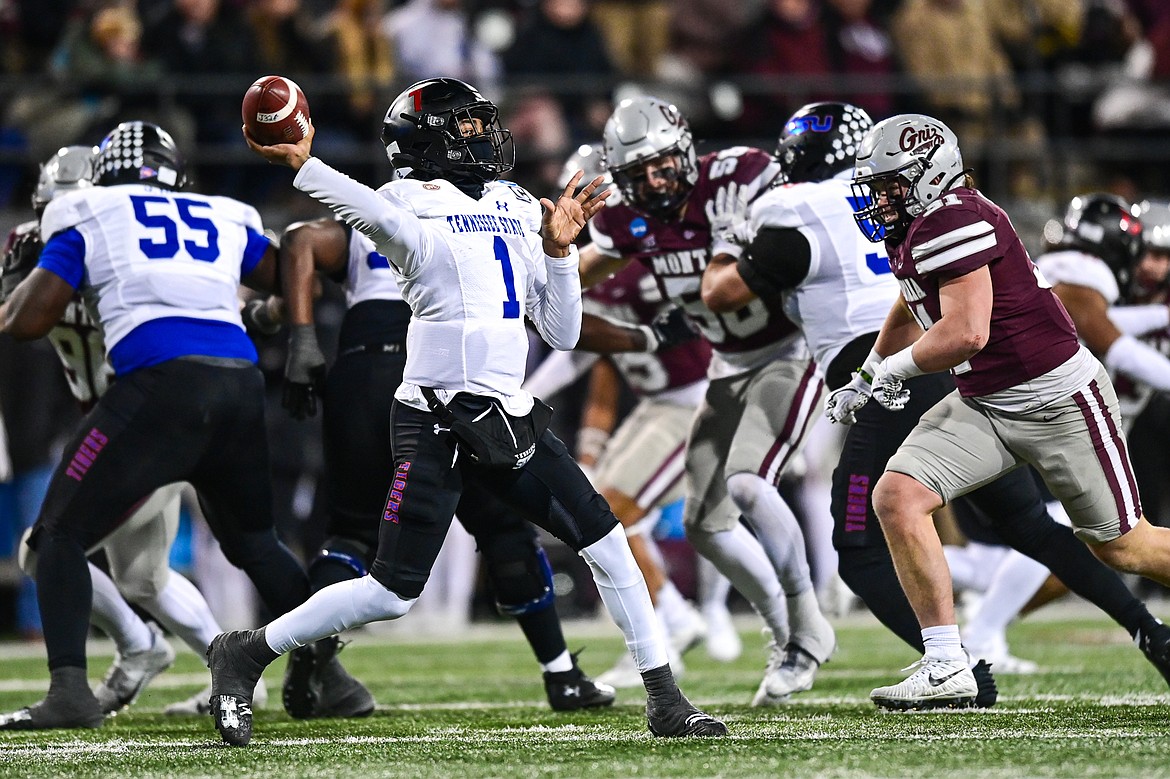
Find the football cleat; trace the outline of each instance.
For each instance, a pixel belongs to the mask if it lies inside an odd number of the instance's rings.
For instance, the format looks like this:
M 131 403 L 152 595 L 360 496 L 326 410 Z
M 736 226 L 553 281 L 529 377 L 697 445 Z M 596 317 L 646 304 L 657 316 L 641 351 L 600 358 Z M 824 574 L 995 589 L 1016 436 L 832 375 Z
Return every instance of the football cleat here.
M 287 713 L 292 717 L 300 719 L 361 717 L 368 716 L 375 708 L 374 698 L 365 687 L 345 670 L 335 655 L 345 646 L 334 636 L 294 650 L 290 655 L 282 689 L 282 700 Z
M 551 708 L 556 711 L 569 711 L 610 706 L 614 703 L 616 696 L 615 688 L 606 684 L 593 681 L 580 669 L 577 662 L 578 653 L 571 653 L 572 667 L 569 671 L 559 672 L 544 672 L 543 676 L 544 686 Z
M 211 687 L 209 685 L 186 699 L 168 704 L 164 709 L 163 714 L 170 716 L 206 716 L 210 714 L 210 707 Z M 263 708 L 267 705 L 268 693 L 265 681 L 262 677 L 257 683 L 253 696 L 252 708 Z
M 913 673 L 899 684 L 874 689 L 869 696 L 878 707 L 897 711 L 938 709 L 944 708 L 961 709 L 974 707 L 979 690 L 974 675 L 964 660 L 941 660 L 925 656 L 904 670 Z
M 105 717 L 100 705 L 87 687 L 82 686 L 80 690 L 55 690 L 51 688 L 45 699 L 34 705 L 10 713 L 0 714 L 0 730 L 32 730 L 97 728 L 102 726 Z
M 772 640 L 768 644 L 769 658 L 766 666 L 764 675 L 751 702 L 752 707 L 780 705 L 788 702 L 788 695 L 774 696 L 770 695 L 768 691 L 768 679 L 778 671 L 785 657 L 784 649 L 778 641 Z
M 668 639 L 674 653 L 680 656 L 696 647 L 705 640 L 707 632 L 707 625 L 702 615 L 694 607 L 687 604 L 685 616 L 678 621 L 682 624 L 671 624 L 667 627 Z
M 989 663 L 984 660 L 979 660 L 971 669 L 978 690 L 976 695 L 975 704 L 977 708 L 991 708 L 997 703 L 998 693 L 996 682 Z
M 676 688 L 674 692 L 674 700 L 666 702 L 652 698 L 647 702 L 647 719 L 650 732 L 657 737 L 685 737 L 690 736 L 715 737 L 727 735 L 727 727 L 723 722 L 699 710 Z
M 153 678 L 173 664 L 176 652 L 163 636 L 162 631 L 153 621 L 148 626 L 152 636 L 152 644 L 148 649 L 125 655 L 119 653 L 101 683 L 93 690 L 105 714 L 112 714 L 134 702 Z
M 249 742 L 252 734 L 252 699 L 256 685 L 263 672 L 265 665 L 251 657 L 246 648 L 246 642 L 257 640 L 258 631 L 233 631 L 218 635 L 212 641 L 207 651 L 207 659 L 212 678 L 209 706 L 214 723 L 224 742 L 233 746 L 244 746 Z
M 785 648 L 779 666 L 765 676 L 763 683 L 767 696 L 773 699 L 787 699 L 791 694 L 811 689 L 820 664 L 815 657 L 794 642 L 789 642 Z
M 1157 619 L 1144 620 L 1134 637 L 1135 643 L 1148 660 L 1156 668 L 1166 681 L 1170 684 L 1170 628 Z

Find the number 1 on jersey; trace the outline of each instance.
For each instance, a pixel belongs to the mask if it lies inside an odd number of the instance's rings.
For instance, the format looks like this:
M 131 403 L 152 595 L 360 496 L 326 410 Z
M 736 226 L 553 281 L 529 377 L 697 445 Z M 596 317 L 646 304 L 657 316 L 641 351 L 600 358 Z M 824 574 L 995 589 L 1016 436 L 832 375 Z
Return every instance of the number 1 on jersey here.
M 507 245 L 501 236 L 494 236 L 494 246 L 495 260 L 501 263 L 502 271 L 507 297 L 503 304 L 503 317 L 507 319 L 520 318 L 520 308 L 516 293 L 514 276 Z

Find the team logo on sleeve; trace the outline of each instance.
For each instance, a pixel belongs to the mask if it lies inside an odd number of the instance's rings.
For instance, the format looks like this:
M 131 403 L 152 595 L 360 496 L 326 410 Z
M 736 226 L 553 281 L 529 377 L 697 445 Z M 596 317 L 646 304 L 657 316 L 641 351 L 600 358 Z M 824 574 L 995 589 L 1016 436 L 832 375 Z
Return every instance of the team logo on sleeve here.
M 648 226 L 646 220 L 641 217 L 637 217 L 631 221 L 628 228 L 631 235 L 636 238 L 641 238 L 648 232 Z

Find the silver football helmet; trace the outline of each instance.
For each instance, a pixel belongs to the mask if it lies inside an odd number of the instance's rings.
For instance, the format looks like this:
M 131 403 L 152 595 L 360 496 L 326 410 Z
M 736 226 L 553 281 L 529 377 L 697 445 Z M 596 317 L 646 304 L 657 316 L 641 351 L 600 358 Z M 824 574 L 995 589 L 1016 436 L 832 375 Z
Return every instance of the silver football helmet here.
M 855 216 L 859 226 L 870 240 L 876 242 L 888 238 L 900 240 L 912 221 L 963 180 L 964 168 L 957 137 L 947 126 L 937 119 L 919 114 L 902 114 L 879 122 L 862 138 L 854 167 L 854 190 L 857 204 Z
M 599 143 L 580 145 L 565 162 L 558 180 L 557 186 L 562 190 L 579 170 L 584 171 L 584 175 L 578 184 L 578 190 L 598 176 L 606 177 L 606 183 L 612 182 L 612 178 L 605 166 L 603 145 Z
M 686 120 L 674 105 L 649 95 L 621 101 L 607 122 L 603 132 L 605 163 L 626 203 L 637 209 L 662 219 L 672 219 L 696 183 L 699 173 L 698 161 L 690 129 Z M 645 169 L 647 163 L 667 157 L 675 157 L 675 166 L 659 171 L 671 179 L 667 186 L 651 186 Z
M 1170 252 L 1170 203 L 1163 201 L 1146 200 L 1137 205 L 1137 214 L 1144 227 L 1144 236 L 1146 248 Z
M 33 208 L 39 217 L 52 199 L 61 192 L 93 186 L 94 164 L 99 148 L 79 145 L 62 147 L 40 167 L 39 179 L 31 197 Z

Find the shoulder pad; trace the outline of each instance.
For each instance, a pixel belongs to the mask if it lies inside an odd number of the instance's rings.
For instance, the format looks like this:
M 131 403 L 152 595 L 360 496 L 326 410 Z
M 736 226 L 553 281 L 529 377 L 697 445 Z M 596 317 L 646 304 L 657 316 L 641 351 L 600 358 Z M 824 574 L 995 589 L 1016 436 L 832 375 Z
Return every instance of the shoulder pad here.
M 1117 281 L 1112 271 L 1104 261 L 1099 258 L 1082 252 L 1069 250 L 1052 252 L 1038 257 L 1036 264 L 1047 281 L 1052 284 L 1066 284 L 1091 288 L 1100 293 L 1108 304 L 1113 304 L 1121 297 Z
M 91 200 L 106 193 L 102 188 L 87 188 L 64 193 L 52 200 L 46 208 L 40 222 L 41 234 L 46 241 L 57 233 L 77 226 L 92 217 L 94 209 Z

